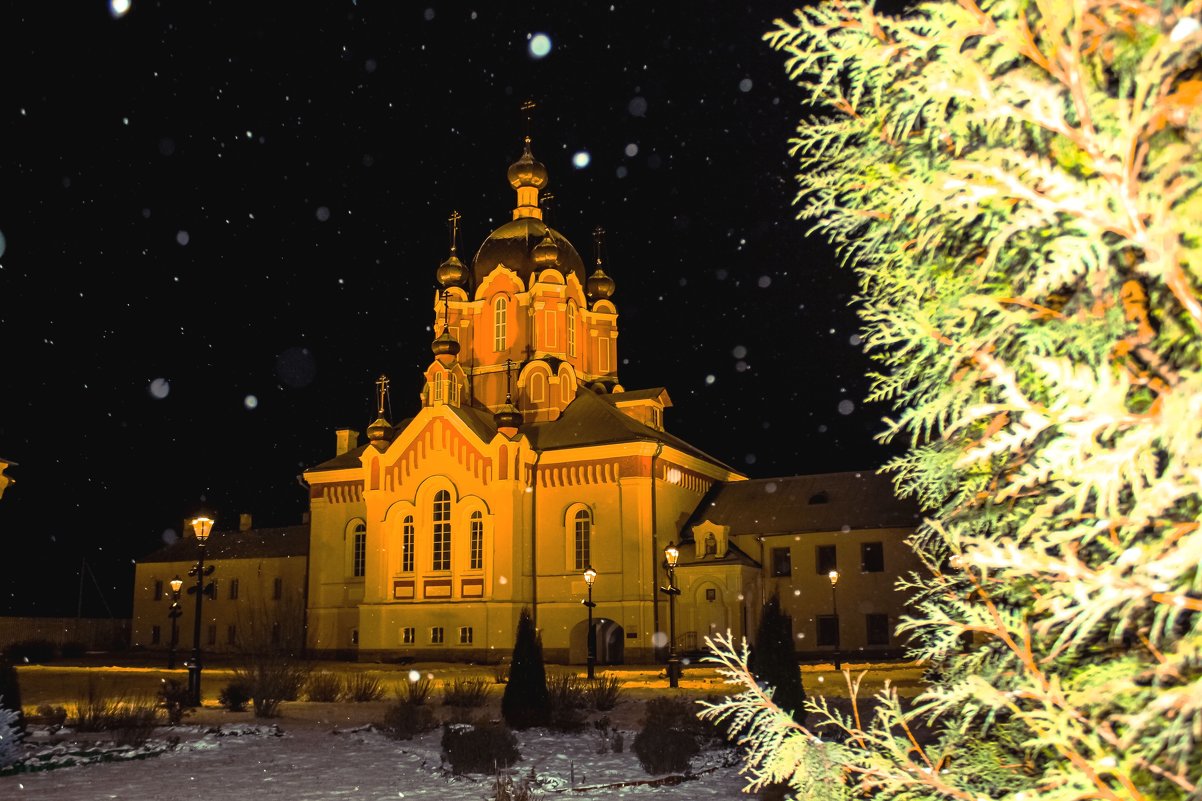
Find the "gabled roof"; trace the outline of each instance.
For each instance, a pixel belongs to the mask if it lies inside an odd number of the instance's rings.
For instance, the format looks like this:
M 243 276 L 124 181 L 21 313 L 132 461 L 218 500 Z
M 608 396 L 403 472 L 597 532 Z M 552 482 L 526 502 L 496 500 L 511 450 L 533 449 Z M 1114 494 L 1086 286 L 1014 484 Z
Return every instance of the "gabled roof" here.
M 758 535 L 916 526 L 921 520 L 919 508 L 911 499 L 902 500 L 895 496 L 891 478 L 867 470 L 728 482 L 717 484 L 702 501 L 682 531 L 682 539 L 692 538 L 692 527 L 708 520 L 718 525 L 729 526 L 731 535 Z
M 254 529 L 243 531 L 212 531 L 206 543 L 206 560 L 225 559 L 253 559 L 307 556 L 309 552 L 310 525 L 304 524 L 296 526 Z M 195 561 L 197 554 L 197 545 L 194 536 L 185 536 L 139 560 L 140 563 L 181 562 Z
M 644 441 L 659 442 L 732 472 L 739 472 L 715 458 L 673 435 L 643 425 L 615 407 L 608 397 L 589 392 L 580 392 L 556 420 L 524 426 L 521 430 L 530 440 L 535 451 L 543 451 L 614 443 Z
M 628 403 L 647 401 L 657 401 L 668 407 L 673 406 L 665 387 L 653 387 L 639 390 L 616 392 L 598 396 L 612 404 L 617 405 Z

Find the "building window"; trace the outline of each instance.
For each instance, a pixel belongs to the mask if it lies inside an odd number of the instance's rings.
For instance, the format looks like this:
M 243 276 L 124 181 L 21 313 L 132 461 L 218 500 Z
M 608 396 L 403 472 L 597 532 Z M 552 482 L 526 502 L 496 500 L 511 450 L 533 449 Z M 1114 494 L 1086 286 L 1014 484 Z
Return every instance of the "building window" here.
M 772 548 L 772 576 L 777 577 L 784 577 L 791 576 L 791 549 L 788 547 Z
M 356 627 L 350 631 L 350 644 L 353 646 L 357 646 L 359 643 L 359 631 Z
M 436 372 L 434 378 L 434 401 L 438 402 L 442 402 L 444 398 L 444 374 L 441 372 Z
M 884 572 L 884 566 L 883 544 L 879 542 L 869 542 L 861 544 L 861 571 L 865 573 L 872 572 Z
M 281 600 L 283 596 L 283 581 L 281 577 L 276 577 L 273 582 L 273 600 Z
M 402 526 L 402 544 L 401 567 L 402 572 L 414 572 L 414 555 L 415 533 L 413 519 L 412 515 L 404 518 Z
M 402 635 L 401 639 L 403 644 L 414 644 L 416 640 L 416 629 L 413 627 L 406 627 L 402 629 Z
M 836 551 L 836 545 L 821 545 L 816 547 L 816 573 L 823 575 L 827 575 L 833 570 L 837 570 Z
M 444 641 L 444 628 L 440 626 L 430 628 L 430 642 L 433 644 L 442 644 Z
M 608 337 L 598 337 L 598 365 L 597 369 L 599 373 L 606 373 L 610 372 L 610 345 Z
M 233 578 L 229 580 L 229 600 L 237 600 L 239 596 L 239 578 Z
M 473 628 L 469 626 L 459 628 L 459 644 L 472 644 L 473 640 Z
M 868 645 L 887 646 L 890 644 L 890 636 L 889 619 L 887 614 L 866 614 L 866 641 Z
M 576 307 L 574 301 L 569 300 L 567 305 L 566 322 L 567 351 L 570 357 L 576 357 Z
M 838 617 L 833 615 L 823 615 L 817 617 L 818 632 L 817 641 L 817 646 L 829 646 L 833 647 L 838 645 L 838 630 L 839 626 Z
M 278 622 L 273 622 L 271 628 L 271 643 L 274 645 L 279 645 L 281 640 L 281 624 Z
M 153 625 L 151 633 L 151 644 L 156 645 L 160 643 L 161 639 L 161 627 L 158 625 Z
M 164 597 L 163 580 L 155 580 L 154 583 L 153 597 L 156 602 L 161 600 Z
M 650 416 L 652 427 L 658 429 L 662 429 L 662 410 L 657 407 L 652 407 Z
M 716 589 L 712 588 L 707 588 L 705 591 L 705 599 L 712 602 L 716 600 Z
M 438 571 L 450 570 L 451 564 L 450 548 L 451 544 L 451 533 L 450 510 L 451 505 L 449 492 L 442 490 L 435 495 L 433 506 L 433 552 L 432 569 Z
M 483 568 L 483 550 L 484 530 L 481 512 L 476 511 L 471 514 L 470 521 L 470 569 L 478 570 Z
M 590 512 L 586 510 L 578 510 L 574 517 L 575 569 L 579 571 L 586 569 L 590 564 L 591 538 L 592 521 Z
M 227 644 L 234 645 L 237 641 L 237 628 L 235 624 L 229 624 L 227 627 Z
M 535 372 L 530 376 L 529 391 L 529 395 L 531 403 L 540 403 L 545 401 L 546 391 L 546 379 L 540 372 Z
M 217 624 L 210 624 L 207 629 L 207 642 L 209 646 L 215 646 L 217 643 Z
M 352 575 L 355 577 L 363 577 L 365 573 L 366 543 L 366 529 L 365 524 L 360 523 L 356 526 L 353 538 L 352 563 Z
M 507 299 L 503 296 L 496 298 L 494 305 L 494 349 L 497 353 L 507 350 Z

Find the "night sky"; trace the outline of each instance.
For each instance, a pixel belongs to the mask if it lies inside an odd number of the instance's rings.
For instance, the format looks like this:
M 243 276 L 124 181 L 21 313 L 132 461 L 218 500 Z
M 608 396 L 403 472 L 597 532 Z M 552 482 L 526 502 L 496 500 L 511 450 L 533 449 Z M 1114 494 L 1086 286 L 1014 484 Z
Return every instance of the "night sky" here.
M 548 220 L 592 263 L 592 229 L 605 229 L 605 267 L 616 283 L 621 383 L 628 389 L 665 386 L 675 405 L 665 415 L 668 430 L 753 478 L 876 467 L 890 455 L 872 440 L 888 410 L 864 403 L 870 363 L 858 344 L 854 275 L 797 216 L 795 170 L 787 143 L 805 109 L 779 55 L 761 39 L 776 17 L 792 18 L 793 3 L 420 3 L 335 0 L 321 5 L 134 2 L 123 16 L 102 2 L 5 4 L 4 136 L 0 151 L 0 354 L 0 456 L 18 462 L 0 506 L 0 614 L 129 615 L 133 561 L 179 535 L 182 520 L 204 507 L 226 528 L 249 511 L 257 527 L 298 524 L 308 503 L 300 472 L 333 456 L 337 427 L 364 429 L 375 417 L 374 379 L 389 374 L 394 423 L 417 412 L 422 369 L 429 363 L 435 269 L 448 253 L 450 211 L 462 213 L 460 252 L 466 262 L 489 232 L 510 218 L 516 198 L 505 177 L 528 129 L 521 102 L 532 98 L 533 153 L 550 172 Z M 531 54 L 538 33 L 550 38 L 546 56 Z

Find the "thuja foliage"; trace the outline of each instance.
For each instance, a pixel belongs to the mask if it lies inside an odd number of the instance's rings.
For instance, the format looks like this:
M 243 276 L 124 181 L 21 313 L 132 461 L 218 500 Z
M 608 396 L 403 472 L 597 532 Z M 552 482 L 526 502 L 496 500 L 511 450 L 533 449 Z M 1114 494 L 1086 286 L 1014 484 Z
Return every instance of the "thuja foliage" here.
M 520 730 L 545 725 L 550 721 L 551 707 L 547 684 L 541 637 L 535 628 L 529 608 L 524 608 L 520 613 L 508 681 L 502 698 L 501 709 L 504 720 L 511 728 Z
M 775 709 L 746 673 L 746 652 L 727 638 L 713 643 L 723 670 L 747 691 L 702 712 L 749 726 L 748 767 L 753 786 L 788 780 L 794 794 L 817 798 L 937 799 L 1198 799 L 1202 758 L 1202 682 L 1200 676 L 1202 557 L 1202 175 L 1201 2 L 1001 0 L 924 3 L 895 18 L 859 0 L 810 6 L 766 35 L 816 114 L 803 120 L 792 144 L 800 163 L 799 214 L 833 242 L 858 275 L 865 344 L 877 363 L 871 397 L 894 405 L 881 439 L 901 438 L 908 450 L 888 465 L 900 492 L 920 499 L 929 517 L 911 540 L 926 569 L 899 581 L 915 611 L 898 626 L 933 669 L 931 682 L 910 706 L 887 689 L 871 717 L 847 719 L 810 698 L 811 728 L 802 728 Z M 931 738 L 911 738 L 916 719 L 930 726 Z
M 774 593 L 764 605 L 748 665 L 750 671 L 762 687 L 772 689 L 772 699 L 776 706 L 790 713 L 795 721 L 804 722 L 806 697 L 794 645 L 792 617 L 782 610 L 778 593 Z

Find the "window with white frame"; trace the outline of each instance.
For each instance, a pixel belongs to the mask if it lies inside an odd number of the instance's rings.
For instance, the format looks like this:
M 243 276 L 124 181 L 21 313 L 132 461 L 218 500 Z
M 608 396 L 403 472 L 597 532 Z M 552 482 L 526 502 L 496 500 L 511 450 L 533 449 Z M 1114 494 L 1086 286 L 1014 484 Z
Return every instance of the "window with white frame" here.
M 444 628 L 440 626 L 430 628 L 430 640 L 431 644 L 440 644 L 444 643 Z
M 413 627 L 403 627 L 401 633 L 401 640 L 403 644 L 414 644 L 416 640 L 416 629 Z
M 575 570 L 585 570 L 590 564 L 590 555 L 592 520 L 591 514 L 588 510 L 582 509 L 575 513 L 574 520 Z
M 506 297 L 502 296 L 496 298 L 494 305 L 494 351 L 501 352 L 507 350 L 507 324 L 508 314 L 507 312 L 508 302 Z
M 414 560 L 415 530 L 412 516 L 406 516 L 403 521 L 402 526 L 401 572 L 413 572 L 414 568 Z
M 366 539 L 366 527 L 364 523 L 358 523 L 354 529 L 352 555 L 352 575 L 355 577 L 363 577 L 365 573 Z
M 576 307 L 574 301 L 569 300 L 567 305 L 566 320 L 566 326 L 567 350 L 570 357 L 576 357 Z
M 442 490 L 434 496 L 432 517 L 433 525 L 433 550 L 432 569 L 438 571 L 451 570 L 451 502 L 449 492 Z
M 473 640 L 473 628 L 469 626 L 459 627 L 459 644 L 472 644 Z
M 470 556 L 469 563 L 470 569 L 477 570 L 483 569 L 484 529 L 481 511 L 473 511 L 470 517 Z

